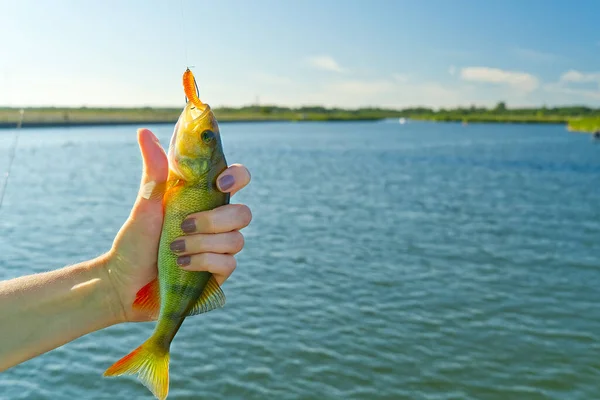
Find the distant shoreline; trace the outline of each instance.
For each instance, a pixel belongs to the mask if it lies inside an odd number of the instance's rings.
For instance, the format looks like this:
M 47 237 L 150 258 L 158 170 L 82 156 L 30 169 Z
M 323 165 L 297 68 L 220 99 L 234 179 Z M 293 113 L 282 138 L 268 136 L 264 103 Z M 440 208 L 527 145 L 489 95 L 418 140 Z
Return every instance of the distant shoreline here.
M 494 109 L 477 108 L 433 111 L 429 109 L 419 108 L 400 110 L 392 110 L 373 108 L 365 108 L 352 110 L 340 109 L 330 109 L 318 106 L 293 109 L 274 106 L 249 106 L 238 108 L 213 108 L 217 119 L 221 123 L 310 122 L 358 122 L 379 121 L 387 119 L 403 119 L 415 121 L 448 122 L 461 123 L 465 125 L 482 123 L 521 124 L 564 124 L 569 132 L 593 133 L 600 130 L 600 117 L 594 112 L 586 114 L 577 108 L 570 109 L 566 112 L 562 109 L 508 109 L 501 107 Z M 36 107 L 26 109 L 21 128 L 54 128 L 143 125 L 156 124 L 175 124 L 181 112 L 181 108 L 100 108 Z M 20 116 L 20 108 L 0 108 L 0 129 L 16 129 Z
M 58 128 L 81 127 L 116 126 L 145 125 L 175 125 L 176 120 L 145 120 L 117 121 L 103 120 L 103 121 L 53 122 L 24 122 L 21 126 L 22 129 L 33 128 Z M 279 119 L 218 119 L 218 123 L 254 123 L 301 122 L 365 122 L 383 120 L 381 119 L 363 118 L 365 119 L 340 119 L 318 120 L 311 120 L 307 119 L 303 120 Z M 17 123 L 4 123 L 0 122 L 0 129 L 16 129 Z
M 118 126 L 145 125 L 175 125 L 177 119 L 165 119 L 115 120 L 103 119 L 105 120 L 67 121 L 24 121 L 21 126 L 22 129 L 35 128 L 60 128 L 83 127 Z M 573 132 L 588 133 L 594 133 L 589 130 L 582 130 L 572 127 L 564 121 L 558 120 L 529 120 L 507 119 L 444 119 L 426 118 L 418 117 L 416 118 L 407 118 L 407 120 L 440 123 L 462 123 L 466 125 L 471 124 L 533 124 L 556 125 L 566 125 L 568 130 Z M 301 122 L 373 122 L 385 120 L 391 118 L 345 118 L 311 119 L 307 118 L 303 119 L 249 118 L 217 118 L 219 123 L 267 123 L 288 122 L 292 123 Z M 17 122 L 0 122 L 0 129 L 15 129 L 17 126 Z
M 175 125 L 182 109 L 168 108 L 133 108 L 129 109 L 115 108 L 31 108 L 25 110 L 21 128 L 54 128 L 129 125 L 168 124 Z M 219 123 L 312 122 L 375 121 L 384 120 L 386 116 L 379 114 L 370 114 L 342 111 L 325 113 L 317 111 L 305 112 L 286 110 L 273 112 L 261 110 L 214 109 L 215 114 Z M 16 128 L 19 122 L 20 114 L 20 109 L 12 108 L 0 108 L 0 129 L 7 129 Z

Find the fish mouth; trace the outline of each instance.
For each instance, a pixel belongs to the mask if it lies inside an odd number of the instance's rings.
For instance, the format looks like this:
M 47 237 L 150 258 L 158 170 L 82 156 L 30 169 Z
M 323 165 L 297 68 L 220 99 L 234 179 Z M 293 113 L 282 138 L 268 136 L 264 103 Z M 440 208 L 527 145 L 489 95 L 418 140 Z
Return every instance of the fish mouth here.
M 204 104 L 204 107 L 198 108 L 194 103 L 188 103 L 186 106 L 186 114 L 189 118 L 188 123 L 198 121 L 205 118 L 211 111 L 211 107 L 207 104 Z
M 201 120 L 211 113 L 211 108 L 208 104 L 203 102 L 199 97 L 199 90 L 194 76 L 188 66 L 183 75 L 183 85 L 186 101 L 186 105 L 183 112 L 187 124 Z

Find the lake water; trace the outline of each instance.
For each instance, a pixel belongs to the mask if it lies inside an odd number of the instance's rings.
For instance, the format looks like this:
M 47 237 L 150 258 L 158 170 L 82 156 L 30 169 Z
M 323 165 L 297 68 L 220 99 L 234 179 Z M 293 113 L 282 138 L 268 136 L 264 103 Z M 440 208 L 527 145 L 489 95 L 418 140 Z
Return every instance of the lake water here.
M 224 286 L 227 307 L 186 321 L 172 345 L 170 399 L 591 399 L 600 397 L 600 144 L 594 144 L 589 136 L 569 133 L 562 126 L 408 123 L 387 121 L 351 123 L 288 123 L 220 124 L 228 161 L 246 164 L 254 181 L 231 201 L 250 205 L 255 219 L 245 231 L 246 247 L 238 257 L 239 268 Z M 23 130 L 0 221 L 0 280 L 90 259 L 106 251 L 127 215 L 137 193 L 141 167 L 134 126 Z M 118 325 L 89 335 L 0 374 L 0 399 L 151 399 L 151 394 L 133 378 L 102 378 L 105 369 L 148 337 L 155 323 Z M 15 131 L 1 130 L 0 135 L 0 171 L 5 171 L 8 149 Z M 169 142 L 172 126 L 151 126 L 164 144 Z

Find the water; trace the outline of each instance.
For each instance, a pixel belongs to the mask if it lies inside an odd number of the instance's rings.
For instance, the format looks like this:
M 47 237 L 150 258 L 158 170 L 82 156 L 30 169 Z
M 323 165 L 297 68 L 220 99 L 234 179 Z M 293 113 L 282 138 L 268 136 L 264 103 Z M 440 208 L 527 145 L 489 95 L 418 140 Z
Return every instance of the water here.
M 171 399 L 597 399 L 600 387 L 600 145 L 557 126 L 480 125 L 380 122 L 376 123 L 221 124 L 228 161 L 244 163 L 252 173 L 253 183 L 231 200 L 250 205 L 255 219 L 245 231 L 246 247 L 238 257 L 239 267 L 224 287 L 228 302 L 224 309 L 187 320 L 172 345 Z M 5 203 L 0 213 L 0 278 L 10 278 L 86 260 L 106 251 L 129 212 L 138 189 L 141 164 L 133 127 L 23 130 Z M 153 329 L 154 323 L 118 325 L 89 335 L 0 374 L 1 399 L 150 398 L 148 391 L 133 378 L 101 378 L 102 371 L 143 341 Z M 7 154 L 13 131 L 0 131 L 0 154 Z M 153 127 L 163 143 L 168 143 L 172 127 Z M 4 171 L 6 157 L 0 156 L 0 171 Z

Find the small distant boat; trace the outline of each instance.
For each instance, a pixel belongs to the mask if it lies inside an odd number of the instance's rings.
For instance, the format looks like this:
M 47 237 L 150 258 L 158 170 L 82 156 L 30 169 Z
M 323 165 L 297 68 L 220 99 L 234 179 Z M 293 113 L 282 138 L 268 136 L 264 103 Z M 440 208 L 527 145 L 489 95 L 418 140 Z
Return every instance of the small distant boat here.
M 600 130 L 598 131 L 597 131 L 592 134 L 592 138 L 595 140 L 600 140 Z
M 399 118 L 399 122 L 400 124 L 404 124 L 406 123 L 406 119 L 404 118 Z

